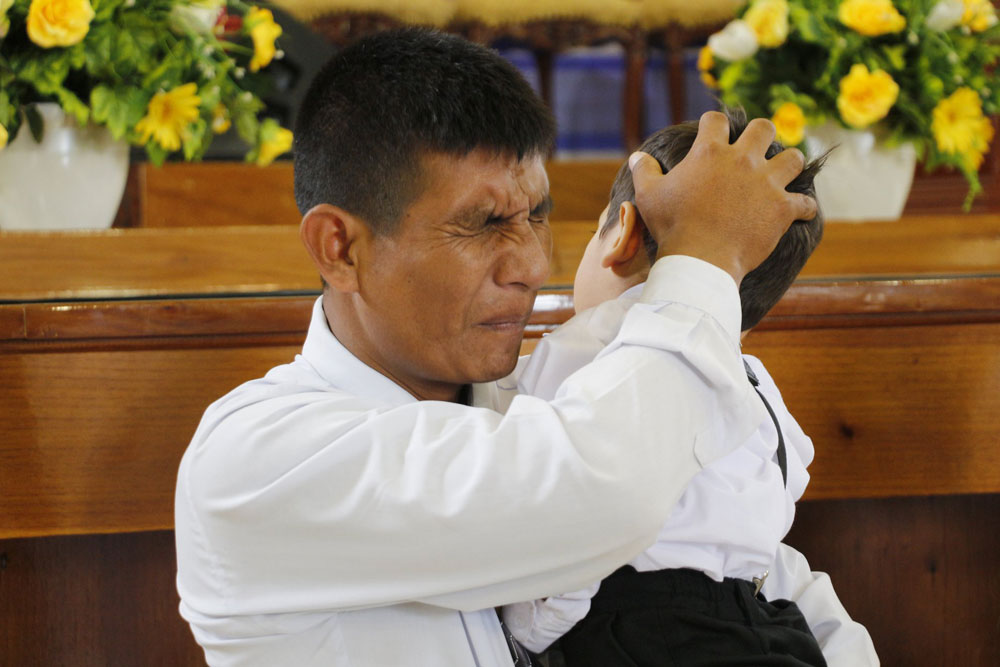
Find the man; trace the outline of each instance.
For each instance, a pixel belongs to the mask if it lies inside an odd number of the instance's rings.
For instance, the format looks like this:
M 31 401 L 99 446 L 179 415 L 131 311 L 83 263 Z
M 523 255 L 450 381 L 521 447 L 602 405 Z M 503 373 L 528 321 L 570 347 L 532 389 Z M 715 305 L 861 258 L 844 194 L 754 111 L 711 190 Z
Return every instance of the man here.
M 658 243 L 676 254 L 656 261 L 640 303 L 599 358 L 569 379 L 551 403 L 523 395 L 509 400 L 497 379 L 512 371 L 535 294 L 547 276 L 550 249 L 548 184 L 542 161 L 553 141 L 552 119 L 516 70 L 490 51 L 435 32 L 408 30 L 371 37 L 338 54 L 318 76 L 305 100 L 296 127 L 296 197 L 303 215 L 302 238 L 325 282 L 301 356 L 230 393 L 208 408 L 178 471 L 176 522 L 181 609 L 212 665 L 509 666 L 514 661 L 493 606 L 581 587 L 610 573 L 650 544 L 688 481 L 702 466 L 727 452 L 719 430 L 752 432 L 766 415 L 748 386 L 738 352 L 739 300 L 736 288 L 745 273 L 764 258 L 793 219 L 812 217 L 814 201 L 783 190 L 804 163 L 797 151 L 763 159 L 775 131 L 768 122 L 753 122 L 739 142 L 730 146 L 724 116 L 707 114 L 692 155 L 665 177 L 649 156 L 634 159 L 637 204 Z M 630 450 L 605 446 L 611 433 Z

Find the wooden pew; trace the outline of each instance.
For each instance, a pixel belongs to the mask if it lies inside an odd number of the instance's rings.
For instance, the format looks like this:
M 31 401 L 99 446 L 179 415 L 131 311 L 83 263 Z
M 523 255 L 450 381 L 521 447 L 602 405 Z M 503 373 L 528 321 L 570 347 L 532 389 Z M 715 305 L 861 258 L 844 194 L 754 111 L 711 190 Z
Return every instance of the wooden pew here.
M 144 229 L 40 235 L 0 233 L 0 409 L 7 417 L 0 426 L 0 645 L 11 664 L 200 664 L 201 655 L 178 616 L 173 586 L 172 505 L 175 468 L 205 406 L 228 389 L 292 358 L 301 345 L 318 282 L 291 227 Z M 1000 544 L 1000 300 L 1000 215 L 960 218 L 917 218 L 877 225 L 830 225 L 824 242 L 799 282 L 748 340 L 746 349 L 764 359 L 817 450 L 812 482 L 789 540 L 808 555 L 815 568 L 829 571 L 848 609 L 871 629 L 885 664 L 995 665 L 1000 653 L 996 624 L 1000 579 L 994 567 Z M 567 286 L 592 222 L 556 224 L 552 287 L 540 296 L 527 334 L 530 341 L 564 320 L 573 309 Z

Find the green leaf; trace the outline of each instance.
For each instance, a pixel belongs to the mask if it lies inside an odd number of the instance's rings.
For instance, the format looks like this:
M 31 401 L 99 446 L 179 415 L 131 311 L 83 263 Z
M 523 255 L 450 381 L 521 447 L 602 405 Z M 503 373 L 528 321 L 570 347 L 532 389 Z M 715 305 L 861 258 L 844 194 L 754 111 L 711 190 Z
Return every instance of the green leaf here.
M 204 118 L 199 117 L 186 128 L 183 135 L 183 151 L 185 160 L 192 161 L 200 158 L 204 151 L 206 135 L 208 126 Z
M 92 28 L 87 37 L 87 48 L 85 52 L 85 68 L 92 75 L 103 78 L 104 74 L 110 69 L 113 63 L 112 50 L 112 45 L 115 35 L 115 27 L 110 24 L 102 24 Z
M 905 53 L 906 49 L 906 45 L 898 45 L 894 46 L 884 46 L 882 50 L 886 61 L 889 65 L 889 68 L 896 71 L 903 71 L 906 66 Z
M 24 81 L 34 86 L 37 91 L 43 95 L 55 95 L 57 90 L 61 89 L 70 69 L 69 60 L 61 51 L 32 57 L 31 53 L 23 54 L 20 64 L 19 78 Z M 15 64 L 14 70 L 19 69 Z
M 127 134 L 129 129 L 137 123 L 144 115 L 147 102 L 145 95 L 141 90 L 126 86 L 120 86 L 113 90 L 106 86 L 98 86 L 91 92 L 90 101 L 93 118 L 96 122 L 105 124 L 115 139 L 123 139 Z
M 25 115 L 32 137 L 40 144 L 44 137 L 44 122 L 35 105 L 30 105 L 25 108 Z
M 789 7 L 789 19 L 792 26 L 802 39 L 808 42 L 816 42 L 820 41 L 820 23 L 816 16 L 806 8 L 798 5 L 793 5 Z
M 145 146 L 146 152 L 149 159 L 155 166 L 161 166 L 166 159 L 168 152 L 154 140 L 150 140 Z
M 238 112 L 233 115 L 233 122 L 239 136 L 246 142 L 251 145 L 255 144 L 259 127 L 259 123 L 254 113 Z
M 90 113 L 89 107 L 85 104 L 72 92 L 64 88 L 59 88 L 55 93 L 65 113 L 69 115 L 74 116 L 80 126 L 86 125 L 88 121 Z

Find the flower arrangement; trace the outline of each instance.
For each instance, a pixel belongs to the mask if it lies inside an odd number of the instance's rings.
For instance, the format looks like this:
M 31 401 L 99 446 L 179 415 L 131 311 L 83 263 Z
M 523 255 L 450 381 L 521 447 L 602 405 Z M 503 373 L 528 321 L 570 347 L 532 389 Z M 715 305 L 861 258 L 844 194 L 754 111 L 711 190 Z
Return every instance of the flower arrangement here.
M 35 104 L 54 101 L 82 126 L 88 122 L 106 126 L 114 138 L 144 147 L 152 163 L 160 164 L 171 154 L 179 152 L 185 160 L 200 160 L 215 135 L 233 127 L 249 147 L 246 159 L 263 166 L 291 148 L 292 134 L 273 119 L 260 117 L 264 107 L 259 94 L 265 82 L 260 71 L 282 54 L 274 44 L 281 31 L 269 9 L 247 5 L 237 0 L 0 0 L 0 150 L 26 125 L 37 141 L 44 129 Z
M 994 67 L 1000 55 L 998 19 L 990 0 L 753 0 L 719 32 L 711 36 L 699 56 L 698 66 L 705 84 L 717 89 L 725 105 L 743 105 L 751 116 L 772 118 L 780 141 L 790 146 L 802 143 L 805 126 L 833 121 L 850 129 L 879 129 L 889 145 L 912 141 L 929 170 L 944 164 L 959 169 L 970 183 L 965 209 L 982 189 L 977 174 L 995 132 L 988 115 L 1000 112 L 1000 87 Z

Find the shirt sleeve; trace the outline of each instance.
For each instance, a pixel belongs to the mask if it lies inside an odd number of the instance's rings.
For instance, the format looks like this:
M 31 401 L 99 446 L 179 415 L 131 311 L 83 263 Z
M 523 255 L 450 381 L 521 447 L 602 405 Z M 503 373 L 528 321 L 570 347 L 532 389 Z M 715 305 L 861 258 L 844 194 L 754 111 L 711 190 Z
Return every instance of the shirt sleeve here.
M 599 582 L 575 592 L 527 602 L 516 603 L 504 606 L 501 611 L 502 618 L 510 631 L 519 642 L 533 652 L 540 653 L 565 634 L 587 615 L 590 609 L 590 601 L 599 589 Z
M 822 572 L 812 572 L 804 555 L 784 544 L 780 544 L 774 565 L 769 574 L 762 591 L 767 598 L 791 600 L 797 604 L 819 644 L 829 667 L 877 667 L 880 663 L 871 638 L 865 627 L 852 620 L 835 593 L 829 576 Z
M 702 466 L 724 454 L 766 416 L 747 383 L 738 350 L 739 299 L 735 284 L 725 272 L 691 257 L 661 259 L 653 268 L 641 302 L 629 309 L 617 334 L 595 359 L 560 384 L 552 401 L 518 395 L 505 414 L 449 403 L 425 401 L 389 406 L 277 371 L 243 391 L 236 391 L 210 406 L 180 466 L 176 505 L 178 587 L 187 607 L 206 615 L 264 614 L 316 610 L 346 610 L 416 601 L 461 610 L 481 609 L 577 589 L 599 580 L 649 546 L 688 482 Z

